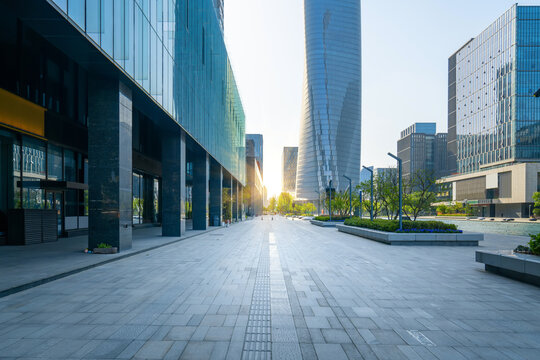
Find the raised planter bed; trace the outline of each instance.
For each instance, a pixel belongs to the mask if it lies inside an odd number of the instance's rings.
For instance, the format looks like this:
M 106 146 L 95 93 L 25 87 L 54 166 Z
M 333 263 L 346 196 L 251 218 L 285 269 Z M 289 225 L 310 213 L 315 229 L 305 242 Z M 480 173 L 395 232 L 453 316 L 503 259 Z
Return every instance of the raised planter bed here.
M 397 245 L 446 246 L 478 246 L 478 242 L 484 240 L 484 235 L 480 233 L 400 233 L 386 232 L 353 226 L 343 225 L 341 224 L 336 226 L 339 231 L 390 245 Z
M 497 274 L 539 286 L 540 286 L 540 256 L 516 253 L 510 250 L 488 251 L 490 250 L 478 250 L 476 253 L 476 262 L 483 263 L 485 266 L 485 270 Z
M 322 227 L 336 227 L 337 224 L 343 224 L 344 222 L 344 220 L 338 221 L 322 221 L 311 219 L 310 222 L 311 224 Z
M 94 254 L 117 254 L 118 252 L 118 248 L 116 247 L 112 247 L 108 248 L 94 248 L 93 251 Z

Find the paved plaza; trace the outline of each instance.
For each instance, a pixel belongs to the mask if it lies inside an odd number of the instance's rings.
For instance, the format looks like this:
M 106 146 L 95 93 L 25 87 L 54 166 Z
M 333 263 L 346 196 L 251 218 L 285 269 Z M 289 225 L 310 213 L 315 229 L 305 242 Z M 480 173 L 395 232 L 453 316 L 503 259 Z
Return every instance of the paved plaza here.
M 110 263 L 0 299 L 0 359 L 302 359 L 540 359 L 540 288 L 485 272 L 482 266 L 474 261 L 474 247 L 393 247 L 311 225 L 306 222 L 267 217 L 264 221 L 257 219 L 207 233 L 167 246 Z M 512 248 L 527 238 L 488 235 L 481 248 Z

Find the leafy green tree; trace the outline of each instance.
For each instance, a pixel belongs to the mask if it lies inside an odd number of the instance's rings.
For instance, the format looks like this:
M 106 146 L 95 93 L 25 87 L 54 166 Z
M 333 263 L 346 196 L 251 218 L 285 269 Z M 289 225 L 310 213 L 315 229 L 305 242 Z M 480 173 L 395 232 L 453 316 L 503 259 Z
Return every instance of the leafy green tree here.
M 223 220 L 231 220 L 232 218 L 232 202 L 231 189 L 225 188 L 223 188 L 222 193 L 222 204 L 223 216 Z
M 276 211 L 277 205 L 277 200 L 275 196 L 274 196 L 270 198 L 269 203 L 267 209 L 267 211 L 272 213 Z
M 536 216 L 540 216 L 540 192 L 535 192 L 533 195 L 534 207 L 533 214 Z
M 363 211 L 369 214 L 371 210 L 371 181 L 366 181 L 356 186 L 357 192 L 362 190 L 362 201 Z M 376 219 L 381 210 L 380 194 L 377 187 L 377 183 L 378 182 L 374 181 L 373 198 L 374 196 L 374 204 L 373 215 Z
M 304 214 L 313 214 L 316 210 L 316 206 L 312 203 L 307 203 L 303 205 L 304 209 Z
M 433 171 L 419 170 L 412 174 L 411 175 L 404 185 L 403 208 L 404 213 L 412 217 L 415 222 L 420 213 L 430 210 L 432 204 L 436 199 L 435 189 L 436 181 Z
M 443 204 L 442 204 L 438 206 L 437 206 L 436 210 L 438 214 L 439 214 L 443 215 L 448 213 L 448 209 L 449 210 L 447 206 Z
M 399 183 L 397 170 L 396 168 L 392 168 L 385 171 L 374 179 L 375 185 L 379 194 L 379 199 L 382 209 L 389 219 L 392 219 L 397 217 L 399 209 Z
M 277 211 L 282 214 L 287 214 L 292 212 L 292 208 L 293 200 L 292 196 L 287 192 L 282 192 L 279 196 L 278 200 L 277 201 Z

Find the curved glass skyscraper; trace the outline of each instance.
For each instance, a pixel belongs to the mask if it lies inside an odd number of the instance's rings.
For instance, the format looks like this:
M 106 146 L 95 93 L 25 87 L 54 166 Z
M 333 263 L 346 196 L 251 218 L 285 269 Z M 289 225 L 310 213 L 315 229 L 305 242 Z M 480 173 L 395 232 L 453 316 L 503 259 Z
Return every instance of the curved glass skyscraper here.
M 300 199 L 314 200 L 319 197 L 318 192 L 327 187 L 330 180 L 333 180 L 333 187 L 341 191 L 349 185 L 343 174 L 353 179 L 353 186 L 360 182 L 361 106 L 361 45 L 360 0 L 305 0 L 305 35 L 306 57 L 304 84 L 303 113 L 301 121 L 298 161 L 296 196 Z

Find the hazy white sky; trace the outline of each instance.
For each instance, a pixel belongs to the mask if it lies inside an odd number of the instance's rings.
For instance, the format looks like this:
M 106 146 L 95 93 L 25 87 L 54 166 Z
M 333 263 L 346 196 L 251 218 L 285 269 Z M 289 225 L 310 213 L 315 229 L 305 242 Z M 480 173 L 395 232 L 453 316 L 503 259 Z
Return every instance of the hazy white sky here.
M 513 0 L 362 0 L 362 165 L 380 167 L 393 163 L 385 153 L 396 150 L 396 143 L 401 130 L 415 122 L 436 122 L 439 132 L 447 132 L 447 59 L 469 39 L 476 36 L 514 4 Z M 246 132 L 264 134 L 264 180 L 270 196 L 281 191 L 281 156 L 283 146 L 297 146 L 298 142 L 302 100 L 302 86 L 304 66 L 304 31 L 303 0 L 225 0 L 225 32 L 228 49 L 246 114 Z M 521 1 L 520 5 L 532 4 L 540 5 L 538 1 Z

